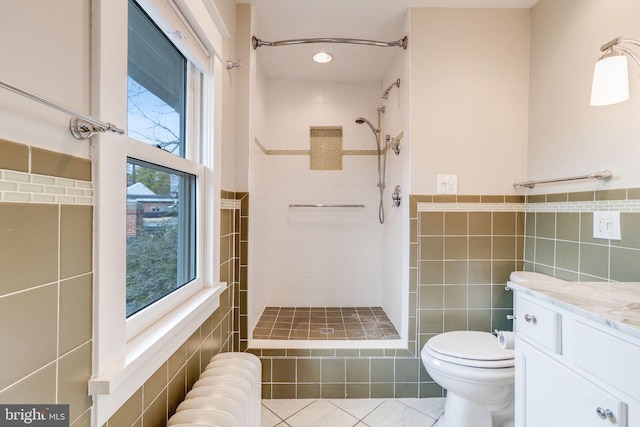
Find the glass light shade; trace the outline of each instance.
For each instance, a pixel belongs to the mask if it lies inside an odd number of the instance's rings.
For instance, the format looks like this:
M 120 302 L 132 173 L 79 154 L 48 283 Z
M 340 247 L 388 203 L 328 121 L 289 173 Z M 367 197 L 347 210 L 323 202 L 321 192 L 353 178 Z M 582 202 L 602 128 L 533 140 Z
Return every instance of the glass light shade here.
M 315 62 L 322 63 L 327 63 L 331 61 L 332 57 L 329 53 L 325 52 L 319 52 L 313 55 L 313 59 Z
M 595 66 L 590 104 L 594 106 L 610 105 L 623 102 L 629 99 L 629 84 L 627 58 L 624 54 L 606 57 L 598 61 Z

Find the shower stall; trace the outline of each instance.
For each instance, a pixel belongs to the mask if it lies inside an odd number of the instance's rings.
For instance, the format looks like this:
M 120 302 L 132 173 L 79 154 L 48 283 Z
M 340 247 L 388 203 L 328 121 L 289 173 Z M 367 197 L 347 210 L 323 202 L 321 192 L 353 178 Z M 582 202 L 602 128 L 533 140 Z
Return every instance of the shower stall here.
M 250 202 L 248 322 L 250 346 L 269 347 L 268 340 L 278 340 L 276 347 L 315 346 L 324 343 L 333 347 L 368 346 L 360 340 L 366 340 L 371 346 L 400 345 L 407 336 L 409 294 L 408 287 L 408 203 L 393 208 L 391 193 L 387 187 L 405 186 L 408 181 L 408 150 L 397 156 L 391 148 L 391 142 L 401 140 L 405 124 L 405 98 L 402 94 L 398 77 L 404 70 L 403 55 L 399 56 L 382 82 L 345 82 L 277 80 L 257 77 L 254 92 L 255 141 L 250 148 Z M 284 329 L 283 324 L 296 318 L 317 325 L 319 329 L 298 335 L 293 325 L 290 331 L 269 336 L 264 329 Z M 351 336 L 338 330 L 338 317 L 345 323 L 359 321 L 362 326 L 377 324 L 378 332 L 366 331 Z M 307 338 L 319 342 L 300 344 Z M 321 321 L 313 322 L 324 316 L 324 327 Z M 377 124 L 367 118 L 378 118 Z

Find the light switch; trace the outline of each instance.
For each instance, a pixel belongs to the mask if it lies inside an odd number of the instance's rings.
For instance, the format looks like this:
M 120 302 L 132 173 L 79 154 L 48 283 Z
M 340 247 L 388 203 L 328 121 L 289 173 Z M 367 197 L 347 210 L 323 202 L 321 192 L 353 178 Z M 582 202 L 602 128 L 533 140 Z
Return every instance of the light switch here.
M 437 174 L 437 185 L 436 194 L 457 194 L 457 175 L 453 175 Z
M 619 211 L 595 211 L 593 214 L 593 237 L 596 238 L 614 240 L 621 240 L 620 213 Z

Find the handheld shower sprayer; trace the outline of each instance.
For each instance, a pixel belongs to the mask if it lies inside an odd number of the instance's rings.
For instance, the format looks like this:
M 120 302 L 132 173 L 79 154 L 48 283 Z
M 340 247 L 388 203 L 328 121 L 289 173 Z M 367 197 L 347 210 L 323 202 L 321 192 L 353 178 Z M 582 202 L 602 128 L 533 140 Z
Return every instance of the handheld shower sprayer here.
M 372 122 L 365 118 L 359 117 L 354 120 L 358 124 L 368 124 L 372 131 L 376 139 L 377 151 L 378 175 L 378 182 L 377 186 L 379 189 L 380 194 L 379 215 L 379 220 L 382 225 L 384 222 L 384 218 L 383 195 L 385 187 L 386 154 L 386 150 L 383 150 L 380 141 L 380 129 L 375 127 Z M 378 121 L 380 124 L 380 114 L 384 112 L 384 107 L 378 109 Z
M 369 120 L 365 118 L 359 117 L 360 118 L 356 118 L 355 122 L 358 124 L 362 124 L 364 123 L 368 124 L 376 136 L 380 131 L 380 130 L 375 127 Z

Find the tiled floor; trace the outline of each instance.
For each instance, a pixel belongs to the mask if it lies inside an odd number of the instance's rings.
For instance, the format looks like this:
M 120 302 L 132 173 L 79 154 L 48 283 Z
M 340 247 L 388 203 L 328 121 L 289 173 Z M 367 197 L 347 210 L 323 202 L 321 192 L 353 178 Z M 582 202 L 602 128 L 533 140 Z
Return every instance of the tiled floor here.
M 302 340 L 382 340 L 401 339 L 397 331 L 382 308 L 378 307 L 266 307 L 253 332 L 253 339 Z
M 444 398 L 433 398 L 413 399 L 289 399 L 262 400 L 261 427 L 353 427 L 432 427 L 444 411 Z

